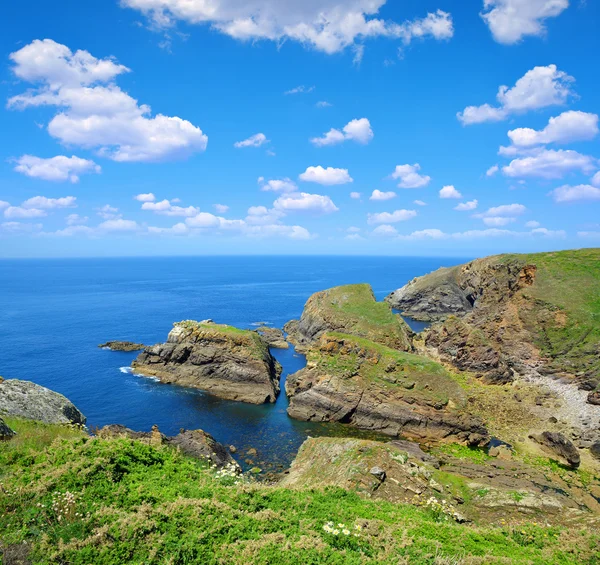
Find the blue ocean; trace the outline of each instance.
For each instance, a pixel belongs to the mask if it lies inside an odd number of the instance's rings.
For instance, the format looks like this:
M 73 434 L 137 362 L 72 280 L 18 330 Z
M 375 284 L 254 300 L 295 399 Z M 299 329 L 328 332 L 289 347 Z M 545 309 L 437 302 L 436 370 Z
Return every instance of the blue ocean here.
M 206 319 L 250 329 L 263 322 L 281 328 L 288 320 L 299 317 L 307 299 L 314 292 L 339 285 L 363 282 L 370 282 L 378 299 L 418 276 L 441 267 L 464 263 L 464 259 L 377 257 L 218 257 L 16 260 L 0 260 L 0 334 L 1 338 L 0 375 L 7 379 L 27 379 L 68 396 L 87 417 L 90 429 L 116 423 L 145 432 L 155 423 L 164 434 L 176 434 L 181 429 L 204 429 L 225 445 L 235 445 L 241 455 L 252 446 L 258 451 L 257 461 L 272 469 L 287 466 L 307 435 L 340 434 L 339 426 L 309 424 L 288 419 L 285 393 L 274 405 L 254 406 L 217 399 L 201 391 L 167 385 L 131 373 L 127 368 L 137 353 L 121 353 L 98 349 L 98 345 L 109 340 L 128 340 L 149 344 L 164 342 L 174 322 L 186 319 Z M 282 379 L 303 367 L 306 360 L 292 349 L 272 351 L 284 368 Z

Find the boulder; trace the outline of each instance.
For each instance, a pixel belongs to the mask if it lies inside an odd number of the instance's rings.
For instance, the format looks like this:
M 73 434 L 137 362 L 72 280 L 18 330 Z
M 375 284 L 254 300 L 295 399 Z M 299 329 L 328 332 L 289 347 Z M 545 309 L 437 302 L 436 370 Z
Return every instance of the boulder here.
M 593 443 L 590 448 L 590 452 L 593 457 L 598 460 L 600 460 L 600 441 L 596 441 L 598 442 Z
M 0 413 L 11 416 L 38 421 L 49 424 L 75 424 L 82 425 L 86 424 L 86 418 L 75 406 L 72 402 L 62 395 L 32 382 L 12 379 L 0 382 Z
M 17 434 L 6 424 L 2 418 L 0 418 L 0 441 L 3 440 L 8 440 L 12 438 L 13 436 Z
M 552 456 L 557 457 L 560 461 L 565 463 L 572 468 L 578 468 L 580 464 L 580 455 L 574 444 L 563 435 L 559 433 L 546 431 L 538 435 L 533 434 L 528 436 L 542 447 L 547 452 Z
M 590 392 L 590 393 L 587 398 L 587 402 L 592 405 L 600 406 L 600 391 L 593 391 L 595 392 Z

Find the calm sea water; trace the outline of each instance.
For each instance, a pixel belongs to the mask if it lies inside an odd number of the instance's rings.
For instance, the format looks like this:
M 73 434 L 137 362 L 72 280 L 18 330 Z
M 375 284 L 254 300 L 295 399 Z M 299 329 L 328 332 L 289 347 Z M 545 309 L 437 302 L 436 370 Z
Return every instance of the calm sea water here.
M 162 384 L 123 371 L 137 355 L 100 350 L 97 344 L 114 339 L 152 344 L 164 341 L 174 322 L 186 319 L 207 319 L 248 329 L 263 321 L 277 327 L 298 316 L 311 293 L 338 285 L 369 281 L 379 300 L 411 279 L 440 267 L 462 263 L 461 259 L 354 257 L 202 257 L 194 258 L 81 259 L 73 260 L 0 260 L 0 373 L 3 377 L 30 380 L 68 396 L 87 417 L 90 428 L 119 423 L 136 430 L 149 430 L 154 423 L 166 434 L 176 434 L 180 428 L 208 430 L 220 442 L 237 446 L 242 464 L 248 447 L 258 449 L 257 461 L 269 467 L 287 465 L 306 436 L 340 432 L 335 426 L 305 424 L 287 418 L 287 398 L 282 394 L 275 405 L 255 406 L 220 400 L 196 390 Z M 304 366 L 304 359 L 292 350 L 272 352 L 284 367 L 283 379 Z

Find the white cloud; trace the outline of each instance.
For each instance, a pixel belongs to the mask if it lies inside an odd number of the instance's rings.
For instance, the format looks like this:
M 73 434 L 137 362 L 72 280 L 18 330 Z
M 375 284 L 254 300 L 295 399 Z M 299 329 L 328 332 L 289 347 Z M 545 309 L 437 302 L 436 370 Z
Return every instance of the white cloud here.
M 16 160 L 15 170 L 30 177 L 51 181 L 64 181 L 68 180 L 73 183 L 79 182 L 79 175 L 87 173 L 100 173 L 102 168 L 92 161 L 73 156 L 72 157 L 58 156 L 46 159 L 30 155 L 24 155 Z
M 393 237 L 398 235 L 397 229 L 393 226 L 386 224 L 379 226 L 372 231 L 372 235 L 386 237 Z
M 71 214 L 66 217 L 66 222 L 68 226 L 80 225 L 86 223 L 90 220 L 87 216 L 83 217 L 77 214 Z
M 574 186 L 565 185 L 557 188 L 550 193 L 555 201 L 559 203 L 579 201 L 593 201 L 600 200 L 600 188 L 594 186 L 582 184 Z
M 497 96 L 499 107 L 493 107 L 488 104 L 480 106 L 468 106 L 464 111 L 457 114 L 458 119 L 465 125 L 469 125 L 487 122 L 501 121 L 505 119 L 511 114 L 520 113 L 556 105 L 564 105 L 570 97 L 574 96 L 571 86 L 574 81 L 573 77 L 557 69 L 556 65 L 551 64 L 545 67 L 539 66 L 529 71 L 517 81 L 514 87 L 500 86 Z
M 120 217 L 119 209 L 111 206 L 107 204 L 97 209 L 97 215 L 106 220 L 111 219 L 115 219 Z
M 415 240 L 432 239 L 436 240 L 447 239 L 463 240 L 468 239 L 495 238 L 505 237 L 526 238 L 538 236 L 549 238 L 562 238 L 566 237 L 566 233 L 562 230 L 553 231 L 544 228 L 540 228 L 529 231 L 520 232 L 503 229 L 492 228 L 481 230 L 469 230 L 464 232 L 446 233 L 438 229 L 428 229 L 417 231 L 407 235 L 399 235 L 397 239 L 408 240 Z
M 524 205 L 518 204 L 511 204 L 509 205 L 503 205 L 495 207 L 489 208 L 487 211 L 477 215 L 475 217 L 479 218 L 492 217 L 513 217 L 521 215 L 525 213 L 527 209 Z
M 217 212 L 223 214 L 228 212 L 229 210 L 229 206 L 221 204 L 215 204 L 214 207 Z
M 358 192 L 351 192 L 350 195 L 351 198 L 354 199 L 360 199 L 362 195 Z
M 290 179 L 291 178 L 275 179 L 266 181 L 263 176 L 258 179 L 259 185 L 262 191 L 268 191 L 286 193 L 292 192 L 296 192 L 298 188 L 295 182 Z
M 313 138 L 310 140 L 312 144 L 318 147 L 337 144 L 350 140 L 354 141 L 361 144 L 367 144 L 373 139 L 374 135 L 370 122 L 366 117 L 359 119 L 354 119 L 344 126 L 343 131 L 332 129 L 322 137 L 318 138 Z
M 462 198 L 462 194 L 452 185 L 448 185 L 443 187 L 439 192 L 440 198 L 445 199 L 458 199 Z
M 325 108 L 332 107 L 332 104 L 326 101 L 319 101 L 316 103 L 316 107 L 321 108 Z
M 383 192 L 379 190 L 375 189 L 372 193 L 370 200 L 375 201 L 386 201 L 394 198 L 398 195 L 396 193 L 391 191 L 387 192 Z
M 291 89 L 283 93 L 286 95 L 302 94 L 306 93 L 310 93 L 314 91 L 315 90 L 315 86 L 305 87 L 307 86 L 301 85 L 299 86 Z
M 397 166 L 391 176 L 392 179 L 399 180 L 398 187 L 401 188 L 419 188 L 427 186 L 431 180 L 431 177 L 419 174 L 421 167 L 418 163 L 412 165 L 406 164 Z
M 495 175 L 499 170 L 499 166 L 497 165 L 493 165 L 493 166 L 489 168 L 486 172 L 486 176 L 489 177 L 491 177 Z
M 122 5 L 141 11 L 150 19 L 154 27 L 163 28 L 172 27 L 177 20 L 193 24 L 208 24 L 218 31 L 236 39 L 249 41 L 260 39 L 273 41 L 280 43 L 287 39 L 308 45 L 329 54 L 338 52 L 367 38 L 384 37 L 400 39 L 404 44 L 409 44 L 413 39 L 432 38 L 439 40 L 450 39 L 453 35 L 453 26 L 450 14 L 439 10 L 422 18 L 400 23 L 379 19 L 375 17 L 387 0 L 324 0 L 305 2 L 294 0 L 255 0 L 251 2 L 241 2 L 237 0 L 222 0 L 208 3 L 204 0 L 122 0 Z M 294 88 L 289 93 L 306 92 L 306 86 Z
M 577 236 L 582 238 L 599 239 L 600 239 L 600 231 L 579 231 L 578 233 L 577 231 Z
M 598 115 L 579 111 L 567 111 L 555 117 L 550 118 L 549 123 L 543 130 L 539 131 L 529 128 L 519 128 L 508 132 L 508 135 L 514 145 L 520 147 L 528 147 L 545 144 L 554 143 L 568 143 L 578 141 L 585 141 L 593 139 L 599 133 L 598 124 Z
M 361 232 L 361 228 L 354 226 L 352 226 L 345 230 L 349 233 L 357 233 Z
M 419 206 L 427 206 L 427 203 L 421 200 L 415 200 L 413 203 Z
M 5 201 L 1 201 L 0 199 L 0 210 L 2 210 L 10 206 L 10 203 Z
M 41 209 L 19 207 L 9 206 L 4 210 L 4 214 L 5 218 L 10 219 L 15 219 L 36 218 L 43 217 L 47 215 L 46 211 Z
M 579 171 L 589 174 L 596 169 L 598 164 L 597 160 L 592 157 L 584 155 L 572 150 L 554 150 L 540 149 L 534 151 L 528 156 L 515 159 L 507 166 L 503 167 L 502 172 L 509 177 L 537 177 L 547 179 L 559 179 L 564 177 L 568 172 Z
M 525 227 L 532 229 L 537 228 L 538 228 L 542 225 L 539 222 L 535 221 L 529 221 L 525 223 Z
M 483 221 L 487 226 L 494 227 L 502 227 L 507 225 L 516 221 L 516 218 L 510 217 L 483 217 Z
M 264 133 L 258 133 L 244 140 L 234 143 L 234 147 L 237 148 L 256 147 L 260 147 L 265 144 L 270 142 L 269 141 Z
M 458 211 L 470 211 L 475 210 L 478 206 L 478 201 L 479 200 L 475 199 L 474 200 L 463 203 L 458 204 L 454 209 Z
M 107 220 L 99 224 L 98 229 L 102 231 L 113 232 L 129 232 L 138 230 L 139 228 L 138 224 L 135 221 L 119 218 L 115 219 Z
M 41 196 L 37 196 L 29 199 L 22 203 L 23 208 L 29 208 L 42 209 L 46 210 L 51 209 L 70 208 L 76 206 L 76 197 L 71 196 L 59 198 L 49 198 Z
M 153 202 L 157 199 L 153 193 L 143 193 L 135 196 L 134 199 L 140 202 Z
M 43 227 L 43 225 L 39 223 L 35 224 L 34 223 L 14 222 L 4 222 L 0 224 L 0 232 L 11 234 L 26 233 L 36 232 L 40 231 Z
M 375 224 L 389 224 L 396 223 L 409 220 L 417 216 L 417 212 L 413 210 L 407 210 L 403 209 L 401 210 L 397 210 L 391 213 L 387 212 L 379 213 L 368 214 L 368 223 L 372 225 Z
M 415 240 L 432 239 L 436 240 L 449 238 L 449 236 L 442 231 L 438 229 L 425 229 L 413 232 L 408 235 L 403 235 L 399 236 L 400 239 L 411 240 Z
M 600 171 L 599 171 L 592 177 L 591 181 L 591 184 L 595 186 L 600 187 Z
M 98 154 L 120 162 L 141 161 L 158 161 L 181 158 L 206 149 L 208 139 L 198 127 L 178 117 L 169 117 L 161 114 L 151 117 L 151 108 L 146 105 L 139 105 L 137 101 L 119 88 L 114 82 L 118 75 L 128 71 L 126 67 L 119 65 L 111 59 L 97 59 L 86 51 L 73 52 L 67 47 L 48 39 L 34 41 L 11 55 L 14 75 L 37 86 L 8 100 L 8 108 L 24 109 L 33 106 L 53 106 L 59 109 L 48 125 L 48 132 L 62 143 L 97 150 Z
M 544 36 L 546 31 L 544 24 L 545 20 L 560 15 L 569 5 L 569 0 L 484 0 L 484 11 L 481 15 L 490 29 L 495 40 L 503 44 L 515 44 L 526 36 Z
M 190 217 L 196 216 L 201 211 L 197 208 L 192 206 L 186 207 L 175 206 L 167 199 L 157 202 L 143 202 L 141 209 L 147 211 L 152 211 L 160 215 Z
M 328 167 L 326 169 L 321 166 L 312 166 L 307 168 L 305 172 L 301 174 L 299 178 L 303 181 L 308 182 L 312 182 L 327 186 L 345 184 L 354 182 L 347 169 Z
M 326 214 L 338 211 L 339 210 L 335 205 L 329 196 L 305 193 L 294 193 L 280 196 L 273 205 L 275 209 L 286 213 L 300 211 Z

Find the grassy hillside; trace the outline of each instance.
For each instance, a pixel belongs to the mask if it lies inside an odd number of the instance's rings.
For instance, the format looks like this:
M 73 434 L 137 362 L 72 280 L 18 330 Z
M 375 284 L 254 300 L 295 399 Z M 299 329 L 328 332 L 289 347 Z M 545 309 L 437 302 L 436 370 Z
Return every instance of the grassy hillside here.
M 458 524 L 436 511 L 365 499 L 341 489 L 298 490 L 256 485 L 209 468 L 208 464 L 187 458 L 167 447 L 156 447 L 125 439 L 104 440 L 87 438 L 80 431 L 8 420 L 19 434 L 18 439 L 0 448 L 0 539 L 5 563 L 15 562 L 15 555 L 28 555 L 32 563 L 107 564 L 275 564 L 432 564 L 522 564 L 535 565 L 600 563 L 598 538 L 589 532 L 539 526 L 483 528 Z

